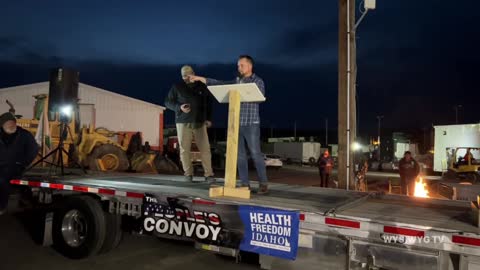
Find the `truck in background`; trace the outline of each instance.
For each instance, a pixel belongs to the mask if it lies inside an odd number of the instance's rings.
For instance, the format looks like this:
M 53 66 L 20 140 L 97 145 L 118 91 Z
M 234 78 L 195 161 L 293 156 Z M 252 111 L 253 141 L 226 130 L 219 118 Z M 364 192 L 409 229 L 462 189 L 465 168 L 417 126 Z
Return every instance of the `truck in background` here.
M 290 161 L 294 163 L 311 164 L 316 164 L 317 161 L 321 153 L 321 144 L 317 142 L 274 142 L 274 154 L 279 156 L 283 158 L 287 163 Z

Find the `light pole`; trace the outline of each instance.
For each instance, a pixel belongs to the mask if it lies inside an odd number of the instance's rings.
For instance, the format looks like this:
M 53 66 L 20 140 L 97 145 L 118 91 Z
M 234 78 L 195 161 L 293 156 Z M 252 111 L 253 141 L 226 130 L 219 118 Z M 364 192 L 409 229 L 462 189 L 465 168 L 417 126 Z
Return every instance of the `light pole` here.
M 378 158 L 380 163 L 381 161 L 381 122 L 384 117 L 383 115 L 379 115 L 381 116 L 377 116 L 378 124 L 378 141 L 377 139 L 378 145 Z
M 459 109 L 460 109 L 464 106 L 460 105 L 456 105 L 454 106 L 455 114 L 456 124 L 458 124 L 458 113 Z
M 325 135 L 325 147 L 328 147 L 328 118 L 326 118 L 325 121 L 326 134 Z
M 297 132 L 297 123 L 298 122 L 294 121 L 294 139 L 296 142 Z

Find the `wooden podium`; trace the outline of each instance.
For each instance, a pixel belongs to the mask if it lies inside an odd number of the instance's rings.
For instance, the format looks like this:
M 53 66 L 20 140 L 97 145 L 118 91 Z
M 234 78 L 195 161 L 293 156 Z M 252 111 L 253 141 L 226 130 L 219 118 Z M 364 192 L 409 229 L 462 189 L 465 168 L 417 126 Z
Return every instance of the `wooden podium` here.
M 246 199 L 250 199 L 250 191 L 247 187 L 241 188 L 236 188 L 237 176 L 237 166 L 240 119 L 240 106 L 241 102 L 262 102 L 266 100 L 256 84 L 254 83 L 249 83 L 245 84 L 235 84 L 215 86 L 209 86 L 208 88 L 217 101 L 221 103 L 229 103 L 228 121 L 227 144 L 226 160 L 225 179 L 224 186 L 211 186 L 209 193 L 209 197 L 221 197 L 221 196 L 242 198 Z

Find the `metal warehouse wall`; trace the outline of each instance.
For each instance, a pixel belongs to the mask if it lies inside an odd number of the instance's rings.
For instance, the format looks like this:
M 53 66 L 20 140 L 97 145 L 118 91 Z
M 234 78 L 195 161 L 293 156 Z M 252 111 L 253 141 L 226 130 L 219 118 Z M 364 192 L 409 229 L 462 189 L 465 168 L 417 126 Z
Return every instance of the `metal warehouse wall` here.
M 89 103 L 95 105 L 95 121 L 96 127 L 104 127 L 111 130 L 118 131 L 142 131 L 145 141 L 149 141 L 150 145 L 156 147 L 161 147 L 163 143 L 163 114 L 164 108 L 160 106 L 125 96 L 84 84 L 80 84 L 79 89 L 79 93 L 80 103 Z M 9 108 L 5 101 L 10 100 L 15 106 L 17 114 L 23 115 L 23 118 L 33 118 L 34 95 L 43 94 L 48 94 L 48 82 L 22 86 L 0 89 L 0 112 L 7 112 Z

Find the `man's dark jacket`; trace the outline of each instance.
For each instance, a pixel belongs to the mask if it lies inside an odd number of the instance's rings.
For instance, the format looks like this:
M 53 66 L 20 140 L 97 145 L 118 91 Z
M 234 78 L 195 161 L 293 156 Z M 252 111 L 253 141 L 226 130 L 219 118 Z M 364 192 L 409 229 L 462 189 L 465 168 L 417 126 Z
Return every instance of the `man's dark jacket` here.
M 169 109 L 174 111 L 176 115 L 176 123 L 202 123 L 206 121 L 211 121 L 212 111 L 211 97 L 206 85 L 200 82 L 196 82 L 190 85 L 188 85 L 183 81 L 173 85 L 165 101 L 165 106 Z M 185 113 L 179 108 L 183 104 L 190 104 L 191 111 L 189 113 Z
M 20 177 L 24 169 L 31 164 L 37 155 L 39 148 L 32 134 L 26 130 L 20 127 L 17 127 L 17 131 L 13 134 L 9 135 L 5 133 L 1 127 L 0 130 L 0 172 L 3 177 Z
M 334 163 L 333 159 L 331 156 L 325 157 L 323 154 L 318 160 L 318 166 L 321 171 L 323 171 L 328 174 L 331 174 L 333 169 Z
M 420 167 L 417 161 L 412 158 L 408 161 L 404 158 L 402 158 L 399 162 L 399 171 L 401 178 L 412 179 L 416 178 L 418 175 L 420 171 Z

